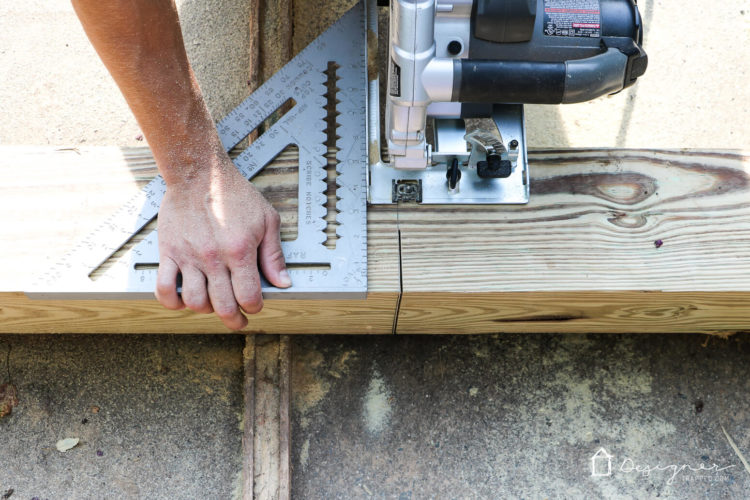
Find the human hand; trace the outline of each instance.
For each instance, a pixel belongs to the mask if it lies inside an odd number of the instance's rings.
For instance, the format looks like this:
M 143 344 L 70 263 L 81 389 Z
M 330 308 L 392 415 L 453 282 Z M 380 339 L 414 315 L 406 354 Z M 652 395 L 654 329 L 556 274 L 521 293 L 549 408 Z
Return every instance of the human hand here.
M 136 0 L 103 2 L 94 0 L 74 0 L 73 5 L 90 40 L 125 97 L 149 143 L 160 172 L 168 186 L 159 215 L 159 248 L 160 258 L 156 294 L 159 301 L 169 309 L 189 308 L 202 313 L 216 312 L 228 328 L 241 329 L 248 323 L 241 311 L 251 314 L 260 311 L 262 304 L 258 264 L 269 282 L 278 288 L 291 286 L 280 244 L 278 214 L 254 187 L 238 172 L 225 152 L 186 55 L 175 1 Z M 182 273 L 182 297 L 177 292 L 177 274 Z
M 199 313 L 216 313 L 227 327 L 239 331 L 249 323 L 242 313 L 255 314 L 263 308 L 259 271 L 259 265 L 265 277 L 272 285 L 283 288 L 291 287 L 291 280 L 286 270 L 279 235 L 280 220 L 278 214 L 257 189 L 239 173 L 229 158 L 223 155 L 209 174 L 183 180 L 167 187 L 158 218 L 160 264 L 158 271 L 156 295 L 160 303 L 168 309 L 181 309 L 185 307 Z M 182 294 L 178 296 L 176 282 L 178 273 L 182 273 Z

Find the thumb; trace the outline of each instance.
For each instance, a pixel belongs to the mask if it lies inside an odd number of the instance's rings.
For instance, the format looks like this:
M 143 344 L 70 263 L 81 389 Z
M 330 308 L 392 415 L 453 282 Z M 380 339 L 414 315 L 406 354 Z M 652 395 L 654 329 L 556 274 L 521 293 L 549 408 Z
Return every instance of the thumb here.
M 286 269 L 285 261 L 281 246 L 280 234 L 279 230 L 280 226 L 280 219 L 278 213 L 274 211 L 266 216 L 265 232 L 259 248 L 258 257 L 261 270 L 266 279 L 274 286 L 281 288 L 289 288 L 292 284 L 291 279 Z

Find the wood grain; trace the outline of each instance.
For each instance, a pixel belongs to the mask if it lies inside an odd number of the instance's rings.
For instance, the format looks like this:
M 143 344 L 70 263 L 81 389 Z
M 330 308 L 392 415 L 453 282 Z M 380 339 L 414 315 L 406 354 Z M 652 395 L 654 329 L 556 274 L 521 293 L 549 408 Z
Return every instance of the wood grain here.
M 290 60 L 293 54 L 292 50 L 293 28 L 293 0 L 259 0 L 259 47 L 260 77 L 261 81 L 266 81 Z
M 746 155 L 736 152 L 609 150 L 534 151 L 530 156 L 531 202 L 526 206 L 484 207 L 413 206 L 399 213 L 404 292 L 398 319 L 398 333 L 587 332 L 696 332 L 726 334 L 750 328 L 750 164 Z
M 242 499 L 247 500 L 287 500 L 291 497 L 290 438 L 291 343 L 288 335 L 246 335 L 243 353 L 244 382 L 243 387 L 243 438 Z
M 261 34 L 261 0 L 250 0 L 248 5 L 249 17 L 248 22 L 249 42 L 248 53 L 249 57 L 248 66 L 248 87 L 251 92 L 258 88 L 262 81 L 260 55 L 262 50 L 260 32 Z
M 291 361 L 292 357 L 290 337 L 282 334 L 279 338 L 279 356 L 278 360 L 279 382 L 279 470 L 279 500 L 289 500 L 291 496 L 291 422 L 290 418 L 291 400 Z
M 279 342 L 277 336 L 256 336 L 255 343 L 255 367 L 256 371 L 255 380 L 255 419 L 253 423 L 255 427 L 254 438 L 254 498 L 274 499 L 278 498 L 279 480 L 279 435 L 280 431 L 279 410 Z
M 186 311 L 168 311 L 155 301 L 130 301 L 85 300 L 51 301 L 31 300 L 21 292 L 0 292 L 0 333 L 230 333 L 214 315 L 201 315 Z M 249 324 L 242 333 L 294 333 L 307 334 L 320 333 L 343 334 L 391 334 L 398 292 L 391 292 L 369 293 L 367 300 L 270 300 L 265 302 L 263 311 L 249 318 Z
M 173 333 L 228 332 L 214 317 L 164 310 L 156 301 L 31 301 L 20 293 L 30 285 L 34 276 L 59 259 L 152 178 L 158 172 L 148 148 L 121 149 L 112 147 L 69 149 L 42 147 L 0 147 L 0 171 L 5 179 L 0 188 L 0 212 L 4 228 L 0 234 L 0 260 L 3 264 L 0 280 L 0 332 L 15 333 L 123 333 L 150 332 Z M 395 226 L 395 210 L 373 213 L 370 223 L 370 292 L 368 300 L 302 301 L 268 300 L 262 313 L 253 317 L 246 331 L 262 333 L 324 333 L 338 331 L 342 333 L 391 333 L 398 290 L 398 245 Z M 255 183 L 282 215 L 282 236 L 288 239 L 296 232 L 297 163 L 294 155 L 287 151 L 255 179 Z
M 399 215 L 404 294 L 414 292 L 467 292 L 634 291 L 750 291 L 750 160 L 739 152 L 723 152 L 617 150 L 534 151 L 530 156 L 531 202 L 523 206 L 479 207 L 419 206 L 401 210 Z M 656 249 L 656 240 L 664 242 Z
M 159 172 L 148 148 L 118 148 L 114 147 L 70 148 L 0 146 L 0 173 L 6 178 L 0 186 L 0 212 L 4 228 L 0 236 L 0 261 L 13 264 L 3 266 L 0 291 L 22 291 L 28 286 L 34 276 L 58 260 L 82 238 L 99 226 L 104 219 L 135 194 Z M 389 208 L 373 211 L 368 223 L 370 269 L 369 288 L 372 292 L 398 291 L 398 243 L 396 235 L 396 208 Z M 280 213 L 282 220 L 282 239 L 290 239 L 296 234 L 298 169 L 296 153 L 288 149 L 252 181 Z
M 249 14 L 248 25 L 249 40 L 248 41 L 248 53 L 249 57 L 248 64 L 248 77 L 247 84 L 249 92 L 253 92 L 262 84 L 262 68 L 260 55 L 262 50 L 261 37 L 261 10 L 260 8 L 261 0 L 250 0 L 248 10 Z M 258 136 L 257 129 L 250 134 L 245 142 L 253 142 Z
M 254 425 L 254 482 L 252 499 L 288 500 L 290 496 L 290 423 L 289 419 L 290 359 L 290 347 L 289 336 L 259 335 L 254 338 L 255 347 L 255 375 L 254 420 L 245 424 Z
M 743 331 L 750 331 L 750 292 L 657 292 L 611 291 L 539 292 L 481 292 L 470 294 L 443 292 L 418 292 L 403 294 L 398 323 L 398 333 L 403 334 L 560 333 L 700 333 L 726 336 Z
M 369 295 L 366 301 L 267 301 L 264 311 L 251 320 L 248 333 L 391 333 L 399 295 L 399 254 L 404 272 L 397 333 L 477 333 L 510 331 L 727 332 L 750 330 L 750 315 L 746 305 L 750 297 L 750 166 L 746 154 L 729 151 L 553 150 L 530 153 L 532 201 L 529 205 L 511 207 L 377 206 L 368 208 Z M 6 179 L 0 189 L 0 212 L 4 216 L 0 255 L 4 264 L 0 287 L 0 332 L 173 333 L 226 332 L 214 317 L 164 310 L 154 301 L 30 301 L 21 292 L 34 275 L 63 253 L 129 197 L 156 172 L 149 150 L 108 148 L 57 150 L 50 148 L 0 147 L 0 170 Z M 282 214 L 284 237 L 291 237 L 296 219 L 296 163 L 293 153 L 283 153 L 256 182 Z
M 245 335 L 245 346 L 243 350 L 243 416 L 242 455 L 242 500 L 254 500 L 255 440 L 255 335 Z

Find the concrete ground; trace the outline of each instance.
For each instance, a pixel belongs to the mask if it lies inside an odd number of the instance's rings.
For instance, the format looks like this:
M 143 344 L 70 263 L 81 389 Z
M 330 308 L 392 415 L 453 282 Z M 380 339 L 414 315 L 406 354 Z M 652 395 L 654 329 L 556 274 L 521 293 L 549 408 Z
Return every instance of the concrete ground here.
M 543 335 L 441 336 L 298 336 L 293 338 L 293 488 L 294 498 L 748 498 L 750 472 L 744 468 L 740 454 L 750 458 L 750 334 L 738 335 L 727 340 L 691 335 Z M 20 402 L 11 415 L 0 420 L 0 495 L 13 489 L 12 498 L 231 498 L 236 490 L 240 464 L 241 360 L 242 337 L 228 336 L 5 336 L 0 339 L 0 380 L 6 377 L 5 355 L 10 346 L 10 371 Z M 592 458 L 601 447 L 611 456 L 612 475 L 592 476 Z M 78 446 L 64 453 L 55 450 L 55 442 L 66 437 L 80 438 Z M 596 461 L 597 473 L 606 473 L 607 458 Z M 739 449 L 734 452 L 724 429 Z
M 636 86 L 619 95 L 582 104 L 562 106 L 526 106 L 529 147 L 746 148 L 750 134 L 750 64 L 746 47 L 750 46 L 750 5 L 747 0 L 725 0 L 709 8 L 698 2 L 682 2 L 678 0 L 640 0 L 645 29 L 645 47 L 649 55 L 649 70 Z M 0 144 L 105 145 L 138 146 L 139 129 L 120 94 L 86 39 L 68 2 L 53 0 L 4 0 L 0 5 L 0 98 L 4 117 L 0 122 Z M 189 56 L 214 117 L 220 119 L 248 93 L 248 9 L 246 0 L 177 0 Z M 306 11 L 295 16 L 295 46 L 297 50 L 325 27 Z M 327 4 L 350 5 L 355 0 L 327 0 Z
M 11 415 L 0 419 L 0 496 L 14 489 L 11 499 L 158 498 L 231 498 L 241 465 L 242 366 L 241 350 L 245 340 L 240 336 L 209 336 L 187 337 L 162 336 L 4 336 L 0 338 L 3 383 L 6 378 L 6 354 L 10 348 L 10 376 L 17 389 L 19 403 Z M 56 442 L 66 438 L 79 438 L 77 447 L 63 453 L 57 450 Z
M 296 336 L 293 347 L 293 493 L 299 498 L 748 498 L 750 472 L 740 456 L 750 459 L 750 334 L 740 334 L 726 340 L 688 335 L 554 335 L 378 337 Z M 0 421 L 0 498 L 225 498 L 235 496 L 240 460 L 241 336 L 0 336 L 0 385 L 9 377 L 17 388 L 19 405 Z M 530 147 L 589 146 L 747 148 L 750 141 L 749 75 L 750 7 L 745 0 L 730 0 L 717 5 L 665 0 L 639 2 L 646 21 L 650 68 L 638 86 L 615 97 L 569 107 L 529 107 L 527 115 Z M 68 3 L 51 0 L 6 0 L 0 4 L 0 144 L 137 145 L 138 127 L 82 32 Z M 242 0 L 178 1 L 190 56 L 213 113 L 219 118 L 247 93 L 247 10 Z M 54 447 L 58 440 L 69 437 L 81 439 L 77 447 L 63 454 Z

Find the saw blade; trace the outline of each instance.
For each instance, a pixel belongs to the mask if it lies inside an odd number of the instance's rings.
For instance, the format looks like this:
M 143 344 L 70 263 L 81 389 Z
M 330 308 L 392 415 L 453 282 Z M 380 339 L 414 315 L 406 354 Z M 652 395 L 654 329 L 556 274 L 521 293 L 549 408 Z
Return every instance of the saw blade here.
M 281 244 L 293 282 L 290 289 L 278 289 L 263 281 L 263 295 L 267 298 L 364 298 L 367 287 L 366 209 L 367 167 L 366 113 L 367 97 L 365 7 L 361 1 L 295 57 L 216 125 L 225 150 L 230 151 L 284 104 L 292 100 L 294 105 L 233 161 L 245 178 L 251 179 L 289 145 L 296 145 L 299 153 L 298 224 L 297 239 Z M 40 277 L 27 294 L 34 298 L 152 298 L 155 289 L 158 259 L 158 238 L 156 229 L 118 258 L 95 280 L 90 276 L 156 217 L 166 189 L 165 181 L 158 175 L 134 197 L 108 218 L 58 263 Z M 336 110 L 338 114 L 336 183 L 337 237 L 335 248 L 325 247 L 327 170 L 325 124 L 326 110 L 325 85 L 328 62 L 335 62 L 337 79 Z

